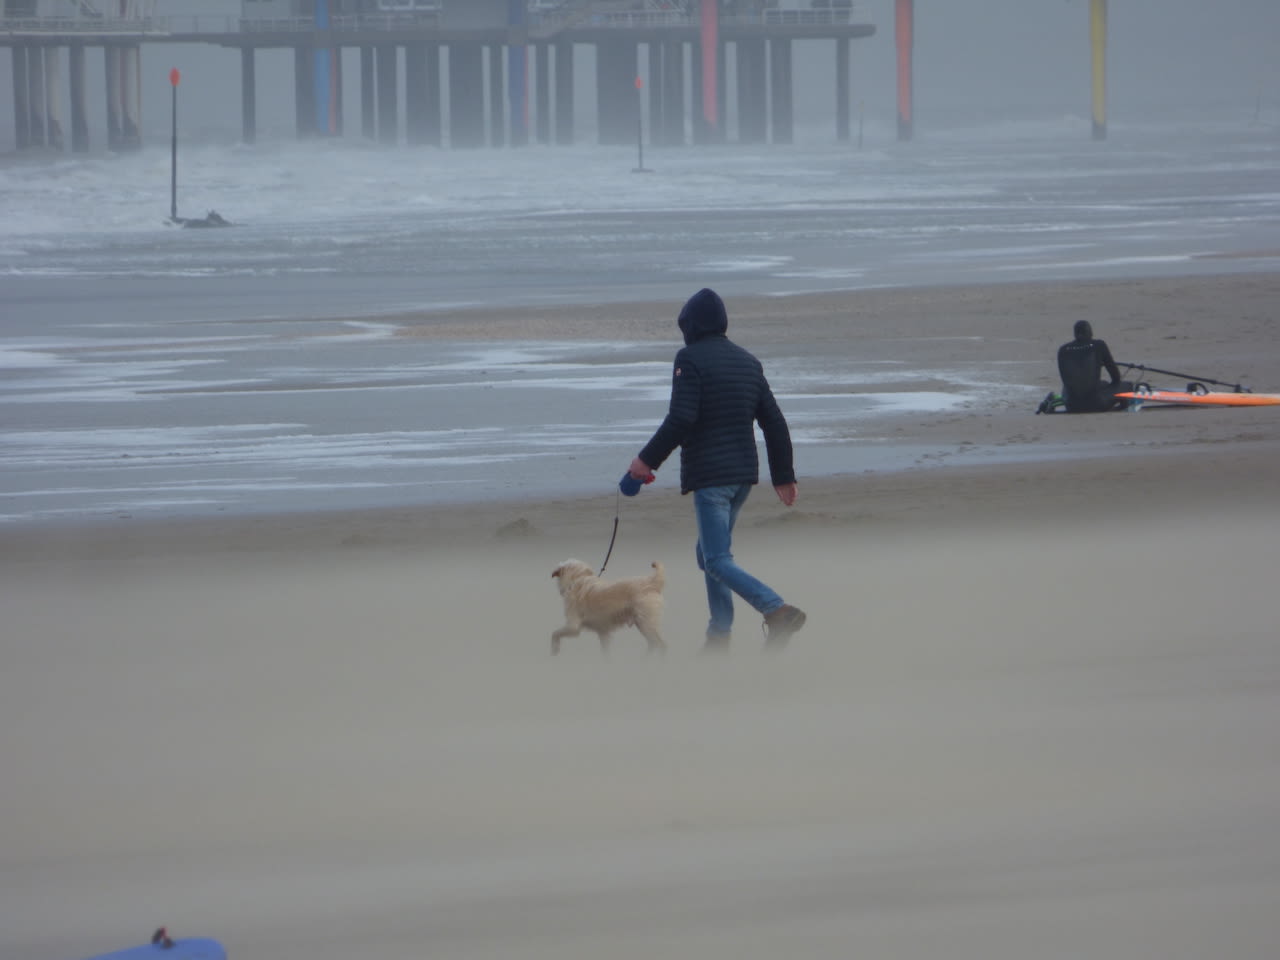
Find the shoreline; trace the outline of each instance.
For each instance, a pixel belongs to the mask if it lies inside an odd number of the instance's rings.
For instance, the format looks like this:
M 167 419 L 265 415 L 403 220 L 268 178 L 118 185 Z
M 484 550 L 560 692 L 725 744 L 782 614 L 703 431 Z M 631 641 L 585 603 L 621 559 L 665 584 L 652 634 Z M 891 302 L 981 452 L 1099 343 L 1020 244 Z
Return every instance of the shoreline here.
M 944 463 L 895 471 L 868 471 L 800 480 L 800 501 L 788 511 L 778 506 L 766 481 L 754 490 L 741 522 L 742 530 L 783 529 L 822 539 L 852 535 L 905 537 L 1056 525 L 1075 513 L 1072 523 L 1157 522 L 1161 515 L 1204 510 L 1234 514 L 1270 508 L 1274 500 L 1274 478 L 1280 466 L 1280 436 L 1199 450 L 1153 449 L 1138 454 L 994 464 Z M 142 519 L 0 527 L 0 569 L 14 574 L 57 566 L 92 570 L 122 563 L 198 558 L 221 562 L 238 557 L 265 562 L 321 556 L 421 555 L 422 551 L 586 550 L 588 563 L 605 550 L 615 513 L 619 518 L 619 542 L 646 543 L 690 536 L 692 501 L 669 487 L 647 488 L 635 498 L 600 495 L 512 499 L 461 504 L 297 512 L 250 516 Z

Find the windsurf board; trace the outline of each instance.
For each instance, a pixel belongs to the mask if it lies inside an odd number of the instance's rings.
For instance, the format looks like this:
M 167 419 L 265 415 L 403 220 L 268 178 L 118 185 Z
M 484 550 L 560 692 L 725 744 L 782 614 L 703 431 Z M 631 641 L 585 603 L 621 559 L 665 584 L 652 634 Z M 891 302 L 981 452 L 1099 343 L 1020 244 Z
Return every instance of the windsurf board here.
M 1150 390 L 1152 391 L 1132 391 L 1116 393 L 1114 397 L 1144 402 L 1175 404 L 1221 406 L 1261 406 L 1280 405 L 1280 394 L 1258 393 L 1195 393 L 1180 391 Z

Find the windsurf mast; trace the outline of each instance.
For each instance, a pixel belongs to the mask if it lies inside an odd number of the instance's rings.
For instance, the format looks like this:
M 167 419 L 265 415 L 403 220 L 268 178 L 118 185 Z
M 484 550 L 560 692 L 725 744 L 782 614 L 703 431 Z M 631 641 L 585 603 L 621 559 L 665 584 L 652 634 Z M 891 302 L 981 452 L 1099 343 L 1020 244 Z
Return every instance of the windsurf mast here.
M 1206 377 L 1202 377 L 1148 366 L 1144 364 L 1117 362 L 1127 369 L 1134 369 L 1181 378 L 1185 378 L 1190 380 L 1233 388 L 1236 393 L 1251 393 L 1250 389 L 1239 383 L 1230 383 Z

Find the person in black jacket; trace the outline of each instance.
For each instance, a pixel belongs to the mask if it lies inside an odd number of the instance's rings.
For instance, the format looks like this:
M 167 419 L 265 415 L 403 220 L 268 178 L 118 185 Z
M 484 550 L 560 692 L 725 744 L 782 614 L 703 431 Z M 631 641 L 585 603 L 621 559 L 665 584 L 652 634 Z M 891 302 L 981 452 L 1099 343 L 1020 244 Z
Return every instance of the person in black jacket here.
M 698 535 L 697 563 L 704 573 L 710 614 L 706 636 L 707 650 L 724 649 L 728 644 L 734 617 L 733 593 L 739 596 L 764 616 L 766 644 L 780 649 L 804 623 L 807 615 L 737 565 L 732 554 L 732 533 L 738 515 L 760 473 L 754 425 L 758 422 L 764 434 L 772 484 L 781 502 L 789 508 L 798 497 L 789 429 L 756 357 L 727 338 L 728 315 L 720 295 L 705 287 L 685 302 L 677 321 L 686 345 L 676 354 L 669 411 L 661 425 L 630 465 L 629 474 L 638 480 L 648 479 L 679 445 L 681 449 L 680 481 L 682 493 L 693 493 Z
M 1134 384 L 1121 380 L 1121 373 L 1105 341 L 1094 338 L 1091 324 L 1085 320 L 1078 320 L 1073 327 L 1074 340 L 1059 347 L 1057 362 L 1063 386 L 1063 396 L 1068 412 L 1102 412 L 1125 407 L 1124 399 L 1117 400 L 1115 393 L 1132 391 Z M 1101 375 L 1105 369 L 1111 379 L 1109 384 L 1102 384 Z

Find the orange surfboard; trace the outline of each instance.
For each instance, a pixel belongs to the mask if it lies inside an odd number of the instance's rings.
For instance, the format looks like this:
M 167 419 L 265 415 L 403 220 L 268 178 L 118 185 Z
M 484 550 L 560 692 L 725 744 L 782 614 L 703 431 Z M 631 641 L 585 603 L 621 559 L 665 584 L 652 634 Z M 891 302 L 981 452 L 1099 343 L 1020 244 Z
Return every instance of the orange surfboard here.
M 1114 395 L 1118 398 L 1123 398 L 1145 402 L 1198 405 L 1225 406 L 1259 406 L 1280 405 L 1280 394 L 1236 393 L 1196 393 L 1177 391 L 1152 390 L 1144 391 L 1118 392 Z

